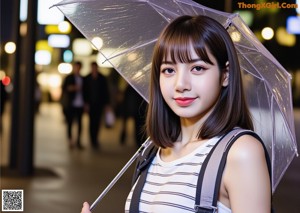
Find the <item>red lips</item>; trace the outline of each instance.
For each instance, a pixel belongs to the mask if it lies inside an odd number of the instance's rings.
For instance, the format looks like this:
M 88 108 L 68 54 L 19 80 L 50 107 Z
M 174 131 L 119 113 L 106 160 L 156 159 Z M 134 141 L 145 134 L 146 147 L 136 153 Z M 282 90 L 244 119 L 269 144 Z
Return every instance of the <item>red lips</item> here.
M 184 107 L 188 106 L 192 104 L 196 98 L 193 98 L 186 97 L 182 98 L 174 98 L 174 99 L 179 106 L 183 106 Z

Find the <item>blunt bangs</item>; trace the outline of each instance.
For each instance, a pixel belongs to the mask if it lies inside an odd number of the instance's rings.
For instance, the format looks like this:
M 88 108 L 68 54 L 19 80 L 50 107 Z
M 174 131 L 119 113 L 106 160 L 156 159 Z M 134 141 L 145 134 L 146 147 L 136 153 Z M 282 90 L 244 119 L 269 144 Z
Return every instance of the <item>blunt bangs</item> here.
M 190 63 L 193 59 L 191 56 L 191 47 L 193 47 L 195 51 L 199 58 L 207 63 L 213 64 L 208 56 L 207 52 L 207 48 L 205 45 L 205 41 L 201 32 L 194 26 L 192 22 L 188 22 L 177 25 L 165 32 L 165 37 L 161 39 L 160 44 L 158 48 L 161 55 L 161 59 L 160 64 L 164 61 L 168 61 L 170 58 L 172 63 Z

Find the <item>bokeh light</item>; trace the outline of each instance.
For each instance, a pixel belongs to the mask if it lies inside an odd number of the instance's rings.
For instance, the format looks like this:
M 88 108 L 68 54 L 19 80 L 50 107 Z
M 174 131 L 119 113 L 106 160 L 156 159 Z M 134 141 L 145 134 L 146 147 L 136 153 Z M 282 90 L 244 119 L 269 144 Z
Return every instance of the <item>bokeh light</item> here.
M 72 49 L 75 55 L 86 56 L 88 56 L 92 54 L 93 50 L 91 46 L 89 41 L 87 39 L 79 38 L 73 41 Z
M 63 53 L 63 60 L 64 62 L 69 63 L 73 61 L 73 52 L 70 50 L 65 50 Z
M 10 77 L 6 76 L 2 78 L 2 81 L 3 85 L 8 86 L 9 85 L 11 81 Z
M 35 63 L 41 65 L 49 65 L 51 62 L 51 53 L 49 51 L 45 50 L 38 50 L 40 51 L 36 51 L 35 56 Z
M 0 70 L 0 80 L 2 80 L 6 75 L 4 70 Z
M 272 39 L 274 35 L 274 31 L 273 29 L 269 27 L 265 27 L 265 29 L 264 27 L 261 33 L 262 37 L 266 40 L 270 40 Z
M 276 39 L 279 44 L 283 46 L 286 46 L 291 47 L 295 45 L 296 43 L 296 36 L 292 34 L 289 34 L 284 27 L 279 27 L 276 32 Z
M 72 28 L 70 23 L 67 21 L 62 21 L 64 22 L 60 22 L 58 26 L 59 31 L 63 33 L 68 33 L 66 34 L 70 33 Z
M 91 42 L 92 42 L 92 45 L 93 49 L 98 50 L 100 50 L 102 48 L 103 44 L 103 40 L 99 37 L 94 37 Z
M 13 54 L 16 50 L 16 44 L 13 42 L 7 42 L 4 47 L 5 52 L 8 54 Z
M 73 68 L 71 64 L 69 63 L 60 63 L 58 66 L 58 72 L 62 74 L 67 74 L 71 73 Z

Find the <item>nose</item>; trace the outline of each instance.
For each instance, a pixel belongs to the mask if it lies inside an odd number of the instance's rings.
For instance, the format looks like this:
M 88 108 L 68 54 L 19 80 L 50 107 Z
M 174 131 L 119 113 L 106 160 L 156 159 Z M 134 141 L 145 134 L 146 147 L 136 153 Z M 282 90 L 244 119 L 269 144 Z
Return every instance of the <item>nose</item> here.
M 181 71 L 177 71 L 177 75 L 176 79 L 175 86 L 176 91 L 180 92 L 187 91 L 191 90 L 191 81 L 190 77 L 189 72 L 186 72 L 186 70 L 179 70 Z

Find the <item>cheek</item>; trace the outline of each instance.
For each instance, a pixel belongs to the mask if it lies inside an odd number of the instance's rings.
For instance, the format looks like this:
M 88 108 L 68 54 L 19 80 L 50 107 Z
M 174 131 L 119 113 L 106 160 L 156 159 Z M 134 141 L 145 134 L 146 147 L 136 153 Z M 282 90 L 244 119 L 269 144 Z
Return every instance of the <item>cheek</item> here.
M 208 79 L 203 79 L 198 81 L 194 83 L 194 87 L 196 91 L 197 91 L 202 95 L 211 94 L 207 97 L 210 98 L 214 98 L 214 96 L 218 95 L 221 89 L 221 84 L 219 79 L 217 78 L 206 78 Z

